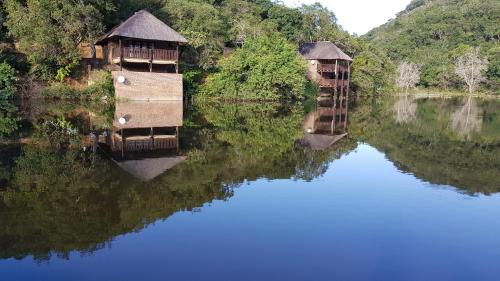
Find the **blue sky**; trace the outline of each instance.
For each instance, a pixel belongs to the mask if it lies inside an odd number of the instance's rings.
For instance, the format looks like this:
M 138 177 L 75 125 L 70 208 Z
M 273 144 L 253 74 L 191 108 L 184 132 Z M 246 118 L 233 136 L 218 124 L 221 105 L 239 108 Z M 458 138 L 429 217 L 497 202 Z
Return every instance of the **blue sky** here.
M 355 33 L 361 35 L 382 24 L 395 17 L 395 14 L 404 9 L 409 4 L 411 0 L 328 0 L 282 0 L 282 2 L 289 6 L 298 6 L 301 4 L 310 4 L 318 2 L 327 7 L 335 13 L 338 19 L 339 24 L 345 29 L 351 33 Z

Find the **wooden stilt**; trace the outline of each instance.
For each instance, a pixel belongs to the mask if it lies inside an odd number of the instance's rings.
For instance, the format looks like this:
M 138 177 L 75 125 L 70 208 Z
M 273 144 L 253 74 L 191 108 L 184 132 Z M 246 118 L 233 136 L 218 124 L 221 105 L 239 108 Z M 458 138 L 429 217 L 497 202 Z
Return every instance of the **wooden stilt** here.
M 120 67 L 120 71 L 122 71 L 122 68 L 123 54 L 122 42 L 121 38 L 119 38 L 119 42 L 120 56 L 120 61 L 119 63 Z

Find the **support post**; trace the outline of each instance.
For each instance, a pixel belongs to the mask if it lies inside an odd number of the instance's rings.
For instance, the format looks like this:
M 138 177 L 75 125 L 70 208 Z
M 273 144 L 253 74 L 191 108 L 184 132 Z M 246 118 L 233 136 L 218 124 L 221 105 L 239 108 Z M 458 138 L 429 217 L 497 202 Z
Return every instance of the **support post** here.
M 120 61 L 119 63 L 120 67 L 120 71 L 122 71 L 122 66 L 123 54 L 122 41 L 120 36 L 119 41 L 120 57 Z
M 345 121 L 344 127 L 345 131 L 347 128 L 348 110 L 348 105 L 349 99 L 348 101 L 349 96 L 350 80 L 350 70 L 351 62 L 348 62 L 348 78 L 347 87 L 346 104 Z
M 125 157 L 125 153 L 126 139 L 123 133 L 123 129 L 121 129 L 122 145 L 121 149 L 122 157 L 123 158 Z
M 176 126 L 176 150 L 178 154 L 179 151 L 179 128 L 180 127 Z
M 176 72 L 178 75 L 179 71 L 179 46 L 177 43 L 176 48 Z

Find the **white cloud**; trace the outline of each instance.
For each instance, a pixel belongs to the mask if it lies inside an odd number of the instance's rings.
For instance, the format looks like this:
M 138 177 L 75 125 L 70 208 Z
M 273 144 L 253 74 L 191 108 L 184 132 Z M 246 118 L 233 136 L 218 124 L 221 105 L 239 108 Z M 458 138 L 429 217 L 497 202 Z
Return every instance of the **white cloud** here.
M 282 0 L 286 5 L 293 6 L 298 6 L 302 4 L 310 4 L 318 2 L 327 7 L 335 13 L 338 19 L 338 23 L 345 29 L 351 33 L 355 33 L 361 35 L 382 24 L 395 17 L 396 14 L 404 9 L 409 4 L 411 0 L 326 0 Z

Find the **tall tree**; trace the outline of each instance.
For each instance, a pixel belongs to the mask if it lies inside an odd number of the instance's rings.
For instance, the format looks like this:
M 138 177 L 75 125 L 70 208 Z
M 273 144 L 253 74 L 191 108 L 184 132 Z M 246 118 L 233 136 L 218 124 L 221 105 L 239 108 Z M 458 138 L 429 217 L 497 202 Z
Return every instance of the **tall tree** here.
M 479 48 L 475 48 L 464 55 L 457 58 L 455 65 L 455 72 L 463 81 L 467 85 L 467 89 L 470 94 L 475 91 L 478 85 L 486 80 L 484 73 L 488 67 L 488 61 L 480 56 L 479 52 Z
M 404 89 L 407 93 L 409 89 L 415 87 L 418 83 L 420 79 L 420 73 L 419 66 L 413 63 L 409 62 L 402 62 L 398 67 L 398 76 L 396 82 L 398 87 Z

